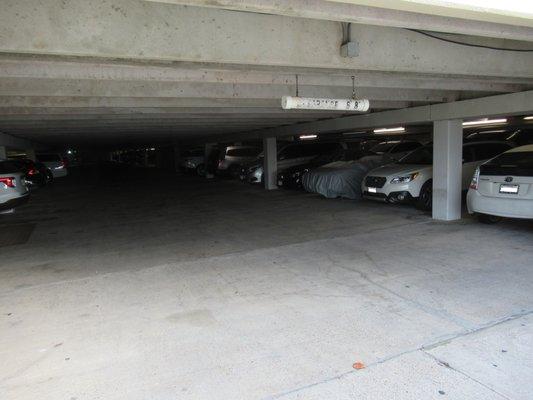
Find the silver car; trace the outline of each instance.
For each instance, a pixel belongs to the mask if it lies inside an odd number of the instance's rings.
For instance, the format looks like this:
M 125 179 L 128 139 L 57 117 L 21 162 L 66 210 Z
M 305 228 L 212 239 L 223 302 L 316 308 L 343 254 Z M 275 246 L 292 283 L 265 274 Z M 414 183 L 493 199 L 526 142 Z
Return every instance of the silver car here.
M 254 146 L 246 146 L 241 145 L 237 146 L 228 146 L 225 150 L 221 152 L 217 168 L 217 172 L 220 174 L 227 174 L 234 178 L 239 176 L 240 173 L 243 166 L 257 159 L 257 158 L 261 152 L 261 148 Z
M 467 206 L 470 214 L 477 214 L 481 222 L 490 223 L 496 222 L 502 217 L 533 219 L 533 145 L 526 145 L 509 150 L 481 165 L 476 170 L 467 195 Z
M 9 161 L 0 161 L 0 210 L 8 210 L 24 203 L 28 200 L 29 192 L 24 175 L 16 165 Z

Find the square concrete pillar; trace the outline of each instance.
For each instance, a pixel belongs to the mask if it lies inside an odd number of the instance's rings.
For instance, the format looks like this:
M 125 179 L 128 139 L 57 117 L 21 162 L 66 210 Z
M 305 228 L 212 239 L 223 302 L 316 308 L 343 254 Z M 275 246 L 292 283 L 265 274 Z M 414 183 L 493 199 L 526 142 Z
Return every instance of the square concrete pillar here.
M 35 161 L 37 160 L 36 155 L 35 149 L 31 148 L 25 150 L 27 158 L 32 160 Z
M 0 146 L 0 160 L 4 160 L 7 159 L 7 150 L 5 146 Z
M 216 143 L 207 143 L 205 145 L 204 158 L 205 176 L 208 180 L 214 178 L 214 171 L 210 161 L 211 161 L 214 155 L 215 154 L 213 154 L 216 149 Z
M 433 139 L 433 186 L 432 215 L 434 219 L 447 221 L 456 220 L 461 218 L 462 167 L 462 151 L 463 137 L 462 120 L 444 120 L 434 122 Z
M 263 173 L 264 185 L 265 189 L 270 190 L 277 189 L 277 142 L 275 137 L 263 138 L 263 151 L 264 155 L 263 164 Z

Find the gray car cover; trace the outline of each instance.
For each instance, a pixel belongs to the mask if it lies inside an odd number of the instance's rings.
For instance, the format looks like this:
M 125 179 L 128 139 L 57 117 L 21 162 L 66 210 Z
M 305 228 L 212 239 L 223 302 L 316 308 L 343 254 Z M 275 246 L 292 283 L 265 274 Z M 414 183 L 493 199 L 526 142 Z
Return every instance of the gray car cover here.
M 320 194 L 328 198 L 335 198 L 339 197 L 357 200 L 362 198 L 361 185 L 363 179 L 369 171 L 383 164 L 383 160 L 379 157 L 375 159 L 369 159 L 362 161 L 340 161 L 331 163 L 306 173 L 302 177 L 302 185 L 306 191 Z

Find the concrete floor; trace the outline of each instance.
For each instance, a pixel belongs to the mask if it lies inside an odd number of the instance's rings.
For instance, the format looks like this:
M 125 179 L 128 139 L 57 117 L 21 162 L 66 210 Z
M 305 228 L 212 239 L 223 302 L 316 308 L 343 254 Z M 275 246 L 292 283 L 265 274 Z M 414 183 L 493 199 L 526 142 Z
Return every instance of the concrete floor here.
M 362 202 L 328 200 L 309 194 L 280 191 L 269 192 L 236 182 L 131 172 L 103 170 L 98 173 L 72 177 L 36 192 L 30 203 L 11 215 L 0 215 L 0 230 L 12 232 L 23 226 L 33 231 L 27 243 L 0 247 L 0 399 L 15 399 L 233 399 L 532 399 L 533 385 L 533 223 L 511 220 L 495 226 L 484 226 L 469 218 L 453 223 L 438 223 L 412 208 Z M 365 369 L 353 369 L 355 362 L 363 362 Z

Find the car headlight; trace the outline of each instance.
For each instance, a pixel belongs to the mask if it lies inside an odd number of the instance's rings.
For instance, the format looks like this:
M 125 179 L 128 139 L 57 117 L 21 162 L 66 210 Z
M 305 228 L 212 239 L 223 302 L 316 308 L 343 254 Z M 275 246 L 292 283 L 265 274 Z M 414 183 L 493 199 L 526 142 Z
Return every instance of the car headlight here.
M 406 183 L 410 182 L 417 178 L 419 175 L 419 173 L 417 172 L 406 175 L 398 176 L 397 176 L 393 178 L 390 182 L 391 184 L 395 184 Z

